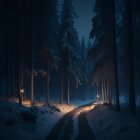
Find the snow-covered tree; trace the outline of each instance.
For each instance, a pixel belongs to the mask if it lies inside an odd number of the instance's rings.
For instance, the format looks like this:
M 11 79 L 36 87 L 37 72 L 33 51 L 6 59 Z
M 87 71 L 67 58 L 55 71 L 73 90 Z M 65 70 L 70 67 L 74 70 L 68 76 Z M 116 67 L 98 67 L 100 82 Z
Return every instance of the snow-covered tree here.
M 101 81 L 107 85 L 108 83 L 112 83 L 114 80 L 114 87 L 116 91 L 115 92 L 115 102 L 117 110 L 119 110 L 119 105 L 118 82 L 117 69 L 116 46 L 116 42 L 115 21 L 115 6 L 114 1 L 110 0 L 107 4 L 106 2 L 102 0 L 97 0 L 96 3 L 94 10 L 95 15 L 92 20 L 93 26 L 90 36 L 93 40 L 94 38 L 93 46 L 89 51 L 89 55 L 92 60 L 94 61 L 93 72 L 93 77 L 96 83 L 100 82 Z
M 66 80 L 67 82 L 67 91 L 66 91 L 68 99 L 68 104 L 69 102 L 69 91 L 71 83 L 75 82 L 79 84 L 80 85 L 83 79 L 83 75 L 84 75 L 81 69 L 80 64 L 80 44 L 77 32 L 74 26 L 74 18 L 76 18 L 77 17 L 73 6 L 72 4 L 72 0 L 64 0 L 64 2 L 62 6 L 61 22 L 60 29 L 60 47 L 61 57 L 63 70 L 62 78 L 66 77 L 68 77 L 62 80 L 62 81 Z M 64 92 L 63 88 L 62 91 L 63 92 Z M 74 79 L 74 81 L 71 80 Z M 72 89 L 72 87 L 70 88 Z M 74 90 L 70 90 L 72 91 Z M 65 73 L 65 76 L 64 75 Z M 62 84 L 63 86 L 63 83 Z

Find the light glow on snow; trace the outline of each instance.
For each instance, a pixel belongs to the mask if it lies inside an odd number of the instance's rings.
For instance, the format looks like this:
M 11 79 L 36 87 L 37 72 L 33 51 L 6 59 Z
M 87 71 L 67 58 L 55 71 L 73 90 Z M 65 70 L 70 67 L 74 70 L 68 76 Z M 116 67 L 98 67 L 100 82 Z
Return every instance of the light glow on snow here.
M 53 104 L 50 106 L 38 106 L 28 107 L 22 106 L 22 105 L 17 103 L 13 103 L 13 101 L 9 102 L 4 101 L 0 101 L 0 133 L 0 139 L 7 139 L 11 138 L 13 139 L 28 140 L 34 139 L 35 140 L 44 140 L 48 134 L 55 125 L 60 118 L 66 113 L 67 113 L 72 110 L 73 110 L 73 106 L 72 106 L 65 104 Z M 24 100 L 24 105 L 26 104 L 30 105 L 30 103 L 28 100 Z M 32 119 L 27 120 L 29 119 L 26 116 L 32 117 Z M 39 105 L 41 105 L 41 103 L 36 104 Z M 18 98 L 17 101 L 18 103 Z

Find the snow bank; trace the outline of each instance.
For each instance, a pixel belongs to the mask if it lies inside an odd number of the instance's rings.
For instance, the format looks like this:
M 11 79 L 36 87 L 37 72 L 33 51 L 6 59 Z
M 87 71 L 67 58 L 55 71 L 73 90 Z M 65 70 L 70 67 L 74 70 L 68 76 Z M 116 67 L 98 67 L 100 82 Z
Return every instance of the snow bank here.
M 6 140 L 10 139 L 19 140 L 32 140 L 30 139 L 37 140 L 44 140 L 46 136 L 59 119 L 66 113 L 73 109 L 73 107 L 65 104 L 59 105 L 61 104 L 57 104 L 57 106 L 45 106 L 35 107 L 37 106 L 31 107 L 26 107 L 21 105 L 17 103 L 12 103 L 1 101 L 0 102 L 0 140 Z
M 139 119 L 135 116 L 131 114 L 127 113 L 120 113 L 113 111 L 108 108 L 108 106 L 104 105 L 97 105 L 94 109 L 88 112 L 87 117 L 89 124 L 93 130 L 94 133 L 97 139 L 98 140 L 130 140 L 134 139 L 135 140 L 139 140 L 140 138 L 140 119 Z

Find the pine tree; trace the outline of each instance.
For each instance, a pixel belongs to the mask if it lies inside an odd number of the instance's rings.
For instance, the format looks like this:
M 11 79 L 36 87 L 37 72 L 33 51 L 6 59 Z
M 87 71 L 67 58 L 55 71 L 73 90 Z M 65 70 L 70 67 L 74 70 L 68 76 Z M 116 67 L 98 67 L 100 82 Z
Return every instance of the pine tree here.
M 116 51 L 115 53 L 116 47 L 116 40 L 115 29 L 116 31 L 115 24 L 115 10 L 114 1 L 110 0 L 107 4 L 104 0 L 98 0 L 97 2 L 96 0 L 95 10 L 94 8 L 95 15 L 92 20 L 93 26 L 93 28 L 90 34 L 90 37 L 94 40 L 92 48 L 89 50 L 89 54 L 88 54 L 93 61 L 94 61 L 93 76 L 95 83 L 99 83 L 101 81 L 107 85 L 108 83 L 108 81 L 115 81 L 115 86 L 116 92 L 115 97 L 116 107 L 118 111 L 120 110 L 119 103 L 118 83 L 117 68 L 117 64 Z
M 69 91 L 71 87 L 70 86 L 73 81 L 70 79 L 73 79 L 77 81 L 81 81 L 79 80 L 81 77 L 79 63 L 80 58 L 78 54 L 79 52 L 80 45 L 78 37 L 77 32 L 74 26 L 74 18 L 76 18 L 76 15 L 72 4 L 72 0 L 64 0 L 64 2 L 62 8 L 61 20 L 60 31 L 60 48 L 62 64 L 62 70 L 64 73 L 62 76 L 62 78 L 66 77 L 68 78 L 63 79 L 62 86 L 62 88 L 67 87 L 67 91 L 62 89 L 62 93 L 65 92 L 67 93 L 68 104 L 69 102 L 69 96 L 70 92 Z M 67 81 L 67 85 L 64 85 L 65 82 L 63 81 Z M 65 73 L 65 77 L 64 75 Z

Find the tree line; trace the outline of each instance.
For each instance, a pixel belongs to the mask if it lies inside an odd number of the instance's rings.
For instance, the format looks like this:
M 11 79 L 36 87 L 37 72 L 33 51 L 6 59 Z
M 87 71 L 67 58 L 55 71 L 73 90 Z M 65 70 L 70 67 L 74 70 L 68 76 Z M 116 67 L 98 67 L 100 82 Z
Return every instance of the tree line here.
M 140 23 L 139 11 L 139 1 L 135 0 L 134 1 L 130 0 L 110 0 L 106 1 L 102 0 L 97 0 L 94 9 L 94 16 L 92 20 L 92 25 L 93 27 L 91 31 L 90 36 L 94 41 L 91 48 L 88 53 L 88 57 L 93 61 L 93 82 L 96 88 L 100 90 L 100 93 L 104 102 L 109 103 L 110 106 L 114 108 L 118 111 L 123 110 L 129 110 L 134 113 L 140 113 L 140 108 L 139 104 L 140 102 L 139 98 L 140 96 L 140 89 L 138 85 L 140 84 L 139 59 L 139 53 L 140 53 L 138 37 L 140 32 L 139 33 L 139 29 L 138 23 Z
M 87 79 L 88 64 L 83 63 L 83 61 L 86 61 L 86 53 L 91 46 L 89 41 L 88 46 L 90 47 L 86 47 L 84 37 L 82 40 L 82 44 L 79 40 L 78 34 L 74 26 L 74 18 L 77 18 L 72 2 L 72 0 L 67 1 L 67 0 L 63 1 L 61 14 L 59 14 L 59 4 L 57 0 L 40 0 L 42 1 L 34 0 L 12 0 L 14 1 L 6 0 L 1 0 L 2 16 L 2 20 L 1 24 L 2 32 L 1 36 L 2 40 L 1 45 L 1 65 L 4 61 L 4 66 L 0 69 L 1 73 L 1 86 L 0 90 L 1 94 L 1 98 L 5 98 L 10 99 L 14 97 L 18 97 L 21 104 L 24 98 L 30 99 L 32 105 L 39 100 L 49 104 L 51 98 L 61 103 L 65 102 L 70 103 L 70 98 L 77 98 L 77 96 L 81 97 L 78 93 L 84 87 L 88 90 L 88 77 Z

